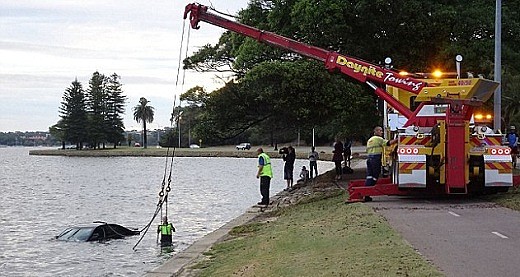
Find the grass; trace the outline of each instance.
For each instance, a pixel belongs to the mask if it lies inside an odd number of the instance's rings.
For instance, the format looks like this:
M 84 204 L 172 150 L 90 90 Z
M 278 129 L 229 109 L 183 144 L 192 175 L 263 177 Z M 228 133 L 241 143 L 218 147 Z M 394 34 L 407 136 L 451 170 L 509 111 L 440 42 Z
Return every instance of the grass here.
M 513 210 L 520 211 L 520 187 L 514 187 L 509 189 L 507 193 L 502 193 L 491 195 L 485 196 L 484 199 L 490 201 L 494 202 L 502 206 L 509 208 Z M 515 175 L 519 175 L 520 173 L 520 169 L 513 169 L 513 174 Z
M 384 218 L 377 214 L 369 207 L 363 204 L 343 204 L 344 194 L 337 193 L 333 197 L 311 201 L 280 209 L 274 214 L 266 214 L 263 220 L 234 228 L 230 233 L 231 239 L 215 245 L 205 254 L 209 258 L 193 266 L 198 270 L 197 276 L 347 276 L 443 276 L 437 270 L 408 244 L 391 228 Z
M 506 193 L 502 193 L 493 195 L 485 196 L 484 199 L 494 202 L 502 206 L 509 208 L 513 210 L 520 211 L 520 187 L 515 187 L 517 188 L 510 188 L 508 192 Z

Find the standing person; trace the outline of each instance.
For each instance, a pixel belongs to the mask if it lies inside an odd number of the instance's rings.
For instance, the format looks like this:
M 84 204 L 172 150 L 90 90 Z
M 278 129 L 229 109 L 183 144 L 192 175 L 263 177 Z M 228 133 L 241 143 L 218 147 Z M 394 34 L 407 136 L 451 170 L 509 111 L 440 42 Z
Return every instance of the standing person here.
M 290 145 L 287 149 L 288 152 L 282 156 L 283 160 L 285 161 L 284 168 L 284 178 L 287 182 L 287 186 L 286 190 L 288 190 L 293 187 L 293 182 L 294 164 L 296 156 L 295 155 L 295 149 L 291 146 Z
M 168 223 L 168 221 L 167 216 L 163 216 L 162 220 L 162 224 L 158 226 L 158 228 L 157 232 L 160 233 L 161 237 L 160 241 L 161 243 L 161 247 L 167 247 L 172 246 L 172 232 L 176 232 L 174 226 L 170 223 Z
M 316 177 L 318 176 L 317 161 L 319 158 L 319 153 L 316 151 L 314 146 L 312 146 L 311 149 L 311 151 L 308 156 L 309 160 L 310 176 L 311 179 L 313 179 L 313 172 L 315 173 Z
M 516 127 L 514 126 L 510 126 L 510 130 L 506 136 L 507 141 L 508 145 L 511 149 L 511 155 L 513 164 L 513 168 L 516 168 L 517 161 L 518 149 L 519 136 L 517 132 L 516 131 Z
M 260 205 L 269 205 L 269 198 L 270 182 L 272 177 L 273 177 L 271 165 L 270 158 L 263 150 L 262 148 L 257 148 L 258 160 L 258 169 L 256 177 L 260 179 L 260 192 L 262 196 L 262 200 L 256 204 Z
M 367 186 L 374 186 L 378 179 L 381 172 L 383 147 L 388 146 L 397 142 L 397 139 L 387 140 L 382 137 L 383 133 L 382 127 L 378 126 L 374 128 L 374 134 L 367 142 L 366 151 L 368 155 L 367 162 L 367 174 L 365 184 Z M 370 200 L 369 196 L 367 200 Z
M 344 163 L 346 167 L 350 167 L 351 163 L 351 154 L 352 154 L 351 150 L 352 142 L 350 138 L 347 138 L 343 146 L 344 148 L 343 153 L 344 159 Z
M 343 160 L 343 143 L 338 139 L 340 138 L 336 138 L 334 145 L 333 155 L 332 160 L 335 164 L 335 169 L 336 175 L 335 179 L 337 180 L 341 180 L 342 176 L 342 171 L 341 164 Z

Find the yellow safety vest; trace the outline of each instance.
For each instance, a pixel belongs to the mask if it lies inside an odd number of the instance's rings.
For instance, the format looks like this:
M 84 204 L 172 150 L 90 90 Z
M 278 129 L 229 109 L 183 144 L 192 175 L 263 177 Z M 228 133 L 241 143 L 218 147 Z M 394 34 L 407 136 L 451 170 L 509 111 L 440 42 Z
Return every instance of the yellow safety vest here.
M 273 177 L 271 165 L 270 158 L 267 154 L 263 153 L 262 153 L 258 155 L 259 158 L 262 157 L 264 161 L 264 163 L 260 176 L 267 176 L 271 178 Z
M 169 224 L 164 225 L 159 225 L 159 228 L 161 235 L 170 235 L 172 234 L 172 230 L 174 230 L 173 226 L 170 222 Z
M 383 146 L 389 141 L 379 136 L 372 136 L 367 142 L 366 152 L 370 155 L 378 154 L 382 154 L 383 150 Z

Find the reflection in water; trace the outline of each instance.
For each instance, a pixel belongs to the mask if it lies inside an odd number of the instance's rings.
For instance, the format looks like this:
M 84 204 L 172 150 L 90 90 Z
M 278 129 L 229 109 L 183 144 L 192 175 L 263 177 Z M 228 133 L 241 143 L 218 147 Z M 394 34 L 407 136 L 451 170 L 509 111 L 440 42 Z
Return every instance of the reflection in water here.
M 105 276 L 110 275 L 139 276 L 158 266 L 173 254 L 185 249 L 196 240 L 243 213 L 260 198 L 258 182 L 256 178 L 256 159 L 220 158 L 175 158 L 172 188 L 168 200 L 169 218 L 178 231 L 174 235 L 175 245 L 167 252 L 157 246 L 156 227 L 161 217 L 157 217 L 150 230 L 136 250 L 131 250 L 138 238 L 133 237 L 101 243 L 95 242 L 78 243 L 58 241 L 51 239 L 69 226 L 91 223 L 97 220 L 141 229 L 149 222 L 156 206 L 164 172 L 165 158 L 122 157 L 112 158 L 93 158 L 29 156 L 27 148 L 0 148 L 0 192 L 3 198 L 0 202 L 0 272 L 10 276 Z M 282 160 L 273 160 L 275 175 L 271 190 L 272 195 L 284 189 Z M 307 161 L 296 161 L 295 169 L 301 167 Z M 330 168 L 330 163 L 322 163 L 322 168 Z

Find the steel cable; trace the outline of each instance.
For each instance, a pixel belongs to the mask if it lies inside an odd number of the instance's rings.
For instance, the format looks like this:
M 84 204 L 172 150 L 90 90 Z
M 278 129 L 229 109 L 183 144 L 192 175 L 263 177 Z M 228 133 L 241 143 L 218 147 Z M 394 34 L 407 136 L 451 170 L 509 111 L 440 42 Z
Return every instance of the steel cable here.
M 161 213 L 162 218 L 163 204 L 165 204 L 165 213 L 167 217 L 168 201 L 168 195 L 171 190 L 171 186 L 174 160 L 176 147 L 174 145 L 170 157 L 170 150 L 170 146 L 167 147 L 163 179 L 161 183 L 161 189 L 159 193 L 159 199 L 157 204 L 156 209 L 151 219 L 141 231 L 141 236 L 132 249 L 135 251 L 136 248 L 139 244 L 144 238 L 150 227 L 153 223 L 158 214 Z M 182 58 L 182 52 L 184 40 L 185 25 L 185 21 L 183 21 L 183 25 L 182 32 L 179 54 L 179 62 L 178 66 L 176 79 L 175 86 L 177 89 L 180 74 L 180 70 Z M 176 96 L 174 93 L 174 98 L 170 123 L 170 127 L 172 128 L 174 119 L 175 111 L 176 100 Z M 188 34 L 186 48 L 186 57 L 188 53 L 189 38 L 190 32 L 188 26 Z M 185 80 L 185 72 L 183 69 L 182 88 Z M 166 176 L 168 172 L 168 180 L 166 186 Z M 170 161 L 168 160 L 171 157 Z M 180 95 L 179 98 L 180 101 Z

